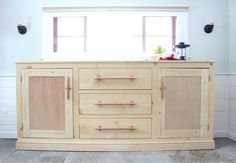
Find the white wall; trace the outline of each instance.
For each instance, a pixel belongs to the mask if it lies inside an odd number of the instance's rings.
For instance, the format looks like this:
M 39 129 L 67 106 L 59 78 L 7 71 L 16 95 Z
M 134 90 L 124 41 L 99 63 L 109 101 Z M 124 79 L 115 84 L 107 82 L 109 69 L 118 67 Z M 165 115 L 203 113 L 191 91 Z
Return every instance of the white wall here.
M 57 0 L 43 1 L 21 0 L 0 0 L 0 58 L 0 112 L 7 110 L 8 112 L 8 118 L 0 118 L 0 137 L 16 137 L 16 124 L 15 89 L 15 62 L 22 60 L 38 60 L 41 55 L 41 29 L 42 23 L 41 16 L 42 7 L 51 6 L 113 6 L 162 5 L 186 5 L 190 7 L 189 12 L 189 34 L 190 54 L 193 59 L 206 60 L 215 60 L 217 64 L 216 69 L 218 73 L 228 73 L 228 62 L 230 63 L 230 67 L 235 69 L 235 52 L 235 44 L 229 47 L 228 43 L 236 38 L 233 29 L 235 29 L 235 22 L 232 26 L 234 16 L 230 18 L 230 30 L 228 30 L 228 13 L 236 15 L 233 12 L 235 8 L 235 0 L 229 0 L 231 5 L 228 4 L 228 0 L 121 0 L 117 1 L 113 0 L 103 0 L 99 1 L 95 0 Z M 217 75 L 216 80 L 216 99 L 215 122 L 215 136 L 223 136 L 227 135 L 228 97 L 228 75 Z M 203 28 L 208 21 L 210 16 L 212 15 L 215 27 L 211 34 L 204 33 Z M 16 27 L 18 23 L 24 23 L 28 28 L 27 34 L 23 35 L 18 34 Z M 228 37 L 228 31 L 234 33 L 234 37 Z M 230 58 L 228 61 L 228 51 L 230 51 Z M 233 10 L 230 6 L 234 5 Z
M 40 5 L 37 1 L 23 0 L 24 1 L 18 0 L 0 0 L 0 24 L 1 28 L 0 33 L 0 75 L 15 75 L 15 62 L 21 60 L 37 60 L 41 53 L 41 9 Z M 22 19 L 20 21 L 27 25 L 29 32 L 25 35 L 20 35 L 17 31 L 18 18 Z
M 0 138 L 12 138 L 16 137 L 16 99 L 15 76 L 0 76 Z M 5 114 L 2 113 L 5 112 Z
M 236 15 L 236 1 L 234 0 L 229 0 L 229 34 L 230 32 L 229 39 L 229 73 L 231 74 L 229 77 L 229 110 L 228 129 L 228 136 L 232 139 L 236 141 L 236 45 L 235 47 L 236 39 L 236 21 L 235 23 Z
M 236 73 L 236 45 L 235 47 L 236 39 L 236 20 L 235 22 L 236 16 L 236 1 L 234 0 L 229 0 L 229 34 L 230 32 L 229 39 L 229 72 L 232 73 Z
M 229 108 L 228 125 L 228 134 L 229 138 L 230 138 L 236 141 L 236 75 L 230 75 L 229 78 Z
M 215 110 L 214 129 L 214 136 L 217 137 L 225 137 L 227 136 L 228 120 L 228 75 L 224 74 L 218 74 L 217 76 L 216 74 L 215 92 Z
M 121 0 L 117 1 L 113 0 L 103 0 L 99 1 L 95 0 L 66 0 L 35 1 L 29 0 L 0 0 L 0 18 L 1 22 L 0 39 L 0 54 L 1 58 L 0 63 L 0 74 L 15 74 L 15 62 L 21 60 L 38 60 L 41 55 L 41 25 L 42 7 L 45 6 L 113 6 L 117 5 L 121 6 L 144 5 L 186 5 L 190 7 L 189 12 L 189 45 L 191 43 L 190 52 L 193 59 L 210 60 L 215 60 L 217 63 L 217 72 L 223 73 L 227 71 L 228 59 L 227 60 L 228 50 L 228 0 Z M 212 16 L 215 24 L 215 28 L 212 34 L 206 34 L 203 30 L 204 25 L 208 22 L 210 16 Z M 28 26 L 28 31 L 26 35 L 19 35 L 16 28 L 19 19 Z

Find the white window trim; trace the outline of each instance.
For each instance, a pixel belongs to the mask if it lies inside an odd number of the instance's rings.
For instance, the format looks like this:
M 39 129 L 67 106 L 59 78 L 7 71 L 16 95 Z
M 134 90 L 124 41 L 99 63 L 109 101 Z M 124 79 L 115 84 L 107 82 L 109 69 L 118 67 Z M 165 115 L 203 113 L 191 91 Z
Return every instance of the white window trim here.
M 190 8 L 187 6 L 85 6 L 81 7 L 44 7 L 42 8 L 43 12 L 80 12 L 90 11 L 88 12 L 97 11 L 143 11 L 168 12 L 184 12 L 188 10 Z
M 53 37 L 48 36 L 53 33 L 53 28 L 47 28 L 53 26 L 53 22 L 51 18 L 55 16 L 82 16 L 92 14 L 95 12 L 111 12 L 115 11 L 120 12 L 118 11 L 127 12 L 142 12 L 142 14 L 146 12 L 146 16 L 172 16 L 174 12 L 176 16 L 177 15 L 181 15 L 183 19 L 181 23 L 185 28 L 182 28 L 182 36 L 181 40 L 184 40 L 184 42 L 188 42 L 188 15 L 187 12 L 189 8 L 188 6 L 116 6 L 92 7 L 94 6 L 89 7 L 83 6 L 85 7 L 43 7 L 42 10 L 43 11 L 42 18 L 42 54 L 41 59 L 45 60 L 58 59 L 69 60 L 73 59 L 88 60 L 93 59 L 100 60 L 109 59 L 107 60 L 114 59 L 123 60 L 123 59 L 127 60 L 132 59 L 142 59 L 147 58 L 152 55 L 142 53 L 135 55 L 135 57 L 124 54 L 124 56 L 120 55 L 119 56 L 113 55 L 114 56 L 109 55 L 109 56 L 101 54 L 88 54 L 88 52 L 85 56 L 82 52 L 81 55 L 70 54 L 72 55 L 64 54 L 58 54 L 56 55 L 49 52 L 53 50 L 51 50 L 48 45 L 51 45 L 53 41 Z M 183 24 L 185 21 L 187 24 Z

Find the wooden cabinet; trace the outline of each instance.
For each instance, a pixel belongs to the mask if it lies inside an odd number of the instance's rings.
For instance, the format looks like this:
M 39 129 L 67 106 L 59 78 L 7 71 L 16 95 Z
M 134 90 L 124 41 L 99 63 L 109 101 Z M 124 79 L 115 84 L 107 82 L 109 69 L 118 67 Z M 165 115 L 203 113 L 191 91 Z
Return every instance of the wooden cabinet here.
M 27 62 L 17 63 L 17 123 L 18 137 L 16 145 L 16 149 L 91 151 L 130 151 L 166 149 L 170 150 L 191 149 L 214 149 L 213 130 L 214 96 L 214 62 L 199 62 L 195 61 L 189 62 L 176 61 L 160 62 L 153 61 L 125 62 L 112 61 L 68 62 L 41 62 Z
M 73 128 L 72 105 L 72 95 L 71 91 L 72 87 L 72 69 L 26 69 L 22 71 L 22 113 L 23 119 L 22 126 L 23 132 L 22 130 L 23 137 L 51 138 L 73 138 Z
M 109 68 L 93 68 L 79 69 L 79 90 L 84 92 L 79 95 L 79 109 L 81 116 L 79 123 L 79 130 L 77 130 L 80 139 L 141 139 L 145 138 L 150 139 L 152 136 L 151 130 L 152 96 L 150 92 L 152 88 L 152 68 L 116 68 L 113 67 Z M 83 115 L 91 115 L 88 117 L 83 117 Z M 113 115 L 113 120 L 109 117 Z
M 79 107 L 81 116 L 82 115 L 134 115 L 151 115 L 152 111 L 151 100 L 152 100 L 151 95 L 151 93 L 147 94 L 129 93 L 93 93 L 89 92 L 91 93 L 84 93 L 80 94 L 80 107 Z
M 84 138 L 113 139 L 120 139 L 131 138 L 135 139 L 146 138 L 151 138 L 151 118 L 137 118 L 139 119 L 131 118 L 127 119 L 121 118 L 114 118 L 112 119 L 108 118 L 104 118 L 102 119 L 81 119 L 80 122 L 80 126 L 81 130 L 80 134 L 80 138 Z
M 130 68 L 123 69 L 125 68 L 112 68 L 106 69 L 98 68 L 96 69 L 80 69 L 79 72 L 80 77 L 79 79 L 80 89 L 124 89 L 122 90 L 129 89 L 150 89 L 152 88 L 151 83 L 151 69 L 147 69 L 143 68 L 143 69 L 138 68 L 134 69 Z
M 161 125 L 161 137 L 166 138 L 175 138 L 182 137 L 186 138 L 197 137 L 208 137 L 208 118 L 209 96 L 209 69 L 181 69 L 160 69 L 159 72 L 159 94 L 161 118 L 158 120 Z

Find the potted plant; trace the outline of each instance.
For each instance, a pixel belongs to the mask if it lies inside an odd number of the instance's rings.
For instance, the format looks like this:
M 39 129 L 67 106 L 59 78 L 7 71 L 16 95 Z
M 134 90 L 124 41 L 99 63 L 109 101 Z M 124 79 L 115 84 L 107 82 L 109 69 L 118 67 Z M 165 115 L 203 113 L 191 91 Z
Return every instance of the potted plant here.
M 164 53 L 165 52 L 167 51 L 160 45 L 157 45 L 157 46 L 154 52 L 156 53 L 154 54 L 159 54 L 159 55 Z
M 157 45 L 156 49 L 154 50 L 154 54 L 152 56 L 153 59 L 160 59 L 158 58 L 162 57 L 162 55 L 165 51 L 166 53 L 165 47 L 164 49 L 161 45 Z

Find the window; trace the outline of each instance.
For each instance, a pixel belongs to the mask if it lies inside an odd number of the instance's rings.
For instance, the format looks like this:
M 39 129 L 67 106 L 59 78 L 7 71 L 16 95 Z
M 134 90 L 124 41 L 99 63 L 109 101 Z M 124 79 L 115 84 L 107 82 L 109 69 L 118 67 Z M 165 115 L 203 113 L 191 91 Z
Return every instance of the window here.
M 183 41 L 187 42 L 187 7 L 170 7 L 166 8 L 162 7 L 109 7 L 104 8 L 97 7 L 93 8 L 44 8 L 43 17 L 43 58 L 55 58 L 78 57 L 86 58 L 90 57 L 102 58 L 107 57 L 112 58 L 123 57 L 127 58 L 142 57 L 148 57 L 152 55 L 158 45 L 160 45 L 170 52 L 175 50 L 174 45 L 179 42 Z
M 53 17 L 53 53 L 58 53 L 56 52 L 65 53 L 84 52 L 86 52 L 86 30 L 87 25 L 86 20 L 87 16 L 82 16 L 74 17 L 69 16 L 65 17 Z

